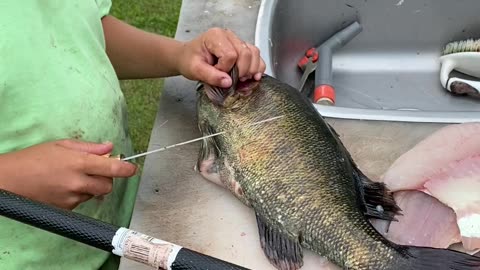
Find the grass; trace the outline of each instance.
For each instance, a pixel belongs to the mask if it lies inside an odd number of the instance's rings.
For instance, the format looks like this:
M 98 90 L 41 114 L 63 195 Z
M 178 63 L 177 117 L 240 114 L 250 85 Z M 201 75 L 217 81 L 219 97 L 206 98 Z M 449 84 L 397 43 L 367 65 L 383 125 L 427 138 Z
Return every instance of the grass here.
M 164 79 L 148 79 L 146 80 L 129 80 L 121 81 L 121 86 L 127 101 L 129 120 L 129 128 L 136 154 L 147 150 L 151 132 L 158 108 L 158 103 L 163 87 Z M 111 15 L 123 20 L 128 23 L 141 29 L 170 37 L 174 37 L 176 30 L 182 0 L 113 0 L 112 3 Z M 138 159 L 139 169 L 143 170 L 144 157 Z

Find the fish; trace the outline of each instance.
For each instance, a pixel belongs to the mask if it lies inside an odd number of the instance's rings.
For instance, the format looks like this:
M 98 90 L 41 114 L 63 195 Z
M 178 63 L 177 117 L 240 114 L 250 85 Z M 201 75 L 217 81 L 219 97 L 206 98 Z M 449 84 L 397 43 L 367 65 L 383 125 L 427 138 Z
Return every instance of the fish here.
M 400 245 L 390 242 L 368 220 L 375 219 L 393 221 L 401 211 L 385 184 L 372 181 L 358 167 L 337 133 L 307 98 L 292 86 L 266 74 L 259 80 L 238 81 L 238 70 L 235 65 L 230 72 L 233 82 L 231 87 L 224 89 L 199 81 L 196 88 L 196 117 L 200 133 L 205 136 L 225 131 L 221 135 L 207 138 L 201 142 L 196 168 L 202 177 L 225 188 L 246 206 L 253 209 L 258 228 L 259 244 L 270 263 L 278 270 L 299 270 L 303 265 L 303 250 L 308 249 L 321 256 L 343 269 L 359 270 L 414 269 L 480 269 L 480 258 L 453 250 Z M 247 124 L 278 116 L 282 117 L 253 128 L 240 128 Z
M 395 191 L 418 190 L 435 198 L 443 204 L 453 210 L 456 216 L 456 221 L 460 231 L 461 241 L 466 250 L 480 249 L 480 140 L 478 136 L 480 132 L 480 122 L 474 122 L 464 123 L 447 125 L 437 130 L 415 145 L 409 150 L 396 159 L 381 178 L 390 190 Z

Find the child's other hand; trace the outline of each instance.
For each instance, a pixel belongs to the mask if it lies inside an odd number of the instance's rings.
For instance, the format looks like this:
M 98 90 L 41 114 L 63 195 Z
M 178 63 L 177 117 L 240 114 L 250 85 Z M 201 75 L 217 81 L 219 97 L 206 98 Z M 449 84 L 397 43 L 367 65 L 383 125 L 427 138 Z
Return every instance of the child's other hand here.
M 112 144 L 100 144 L 90 143 L 73 140 L 60 140 L 36 145 L 16 152 L 0 155 L 0 170 L 3 174 L 0 178 L 0 188 L 25 196 L 31 199 L 63 208 L 71 209 L 95 196 L 102 196 L 111 192 L 113 184 L 113 177 L 128 177 L 135 174 L 136 166 L 127 162 L 101 156 L 110 153 L 113 148 Z
M 239 70 L 239 77 L 241 81 L 253 78 L 259 81 L 266 67 L 264 62 L 257 47 L 241 40 L 232 31 L 219 28 L 212 28 L 191 41 L 185 43 L 182 51 L 179 55 L 178 69 L 181 74 L 189 79 L 202 81 L 218 87 L 228 88 L 233 83 L 228 73 L 236 63 Z

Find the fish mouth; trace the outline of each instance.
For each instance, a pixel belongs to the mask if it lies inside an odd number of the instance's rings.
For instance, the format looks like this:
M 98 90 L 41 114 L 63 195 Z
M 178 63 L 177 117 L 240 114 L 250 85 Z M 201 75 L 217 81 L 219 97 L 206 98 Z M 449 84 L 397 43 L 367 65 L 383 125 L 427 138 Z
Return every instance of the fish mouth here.
M 259 85 L 259 82 L 254 79 L 248 79 L 243 82 L 239 80 L 238 72 L 238 68 L 235 64 L 229 73 L 229 74 L 232 79 L 232 85 L 228 88 L 224 88 L 216 86 L 211 85 L 200 81 L 197 87 L 197 91 L 201 90 L 203 85 L 205 93 L 211 102 L 217 106 L 222 107 L 228 107 L 232 106 L 235 102 L 241 98 L 247 97 L 251 95 Z

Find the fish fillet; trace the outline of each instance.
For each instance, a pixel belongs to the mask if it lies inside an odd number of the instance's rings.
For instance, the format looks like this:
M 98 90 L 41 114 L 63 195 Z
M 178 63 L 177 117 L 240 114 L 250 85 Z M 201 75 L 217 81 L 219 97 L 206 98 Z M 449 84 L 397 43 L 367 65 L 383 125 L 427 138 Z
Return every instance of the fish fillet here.
M 383 176 L 382 180 L 392 191 L 413 190 L 421 191 L 434 197 L 454 211 L 460 232 L 463 245 L 465 249 L 470 250 L 480 248 L 480 137 L 480 123 L 466 123 L 446 126 L 426 138 L 396 160 Z M 448 227 L 449 218 L 445 218 L 442 222 Z M 419 222 L 425 221 L 425 217 L 419 218 Z M 449 239 L 437 240 L 447 243 Z
M 428 181 L 424 185 L 431 195 L 437 198 L 445 204 L 452 208 L 456 212 L 458 225 L 462 236 L 462 243 L 467 250 L 472 250 L 480 247 L 480 156 L 475 156 L 454 162 L 442 170 L 438 175 L 434 176 Z
M 457 124 L 449 125 L 440 129 L 432 134 L 402 155 L 396 160 L 383 176 L 383 180 L 392 191 L 405 190 L 421 190 L 424 184 L 429 177 L 437 173 L 441 168 L 446 166 L 453 161 L 460 160 L 480 154 L 480 123 L 465 123 L 463 124 Z
M 401 191 L 394 194 L 394 199 L 402 210 L 402 215 L 397 217 L 398 221 L 391 222 L 389 226 L 386 222 L 377 220 L 373 222 L 374 227 L 382 233 L 388 239 L 398 244 L 420 246 L 426 246 L 438 248 L 447 248 L 452 245 L 461 241 L 460 234 L 456 221 L 456 216 L 452 209 L 446 206 L 434 198 L 422 192 L 416 191 Z

